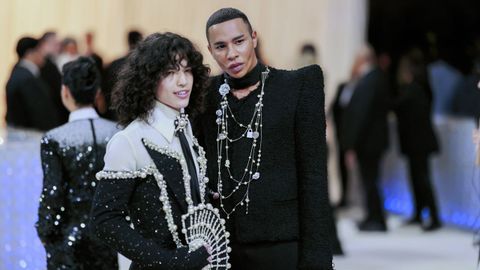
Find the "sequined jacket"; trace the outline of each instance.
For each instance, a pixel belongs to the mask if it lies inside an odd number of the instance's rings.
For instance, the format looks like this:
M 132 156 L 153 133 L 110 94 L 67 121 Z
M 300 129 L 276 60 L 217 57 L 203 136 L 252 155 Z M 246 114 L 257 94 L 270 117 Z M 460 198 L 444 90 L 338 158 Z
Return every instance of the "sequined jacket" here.
M 41 142 L 41 158 L 44 177 L 43 189 L 41 194 L 36 227 L 38 234 L 47 251 L 47 269 L 117 269 L 117 253 L 102 244 L 90 234 L 88 225 L 92 199 L 97 183 L 95 175 L 103 166 L 103 157 L 106 145 L 110 138 L 118 131 L 114 123 L 100 118 L 93 119 L 81 119 L 69 122 L 46 133 Z
M 133 171 L 113 171 L 105 170 L 97 174 L 100 182 L 96 192 L 92 209 L 92 216 L 91 223 L 96 235 L 106 243 L 132 261 L 130 269 L 173 269 L 177 270 L 186 269 L 200 269 L 207 264 L 208 253 L 204 247 L 190 253 L 182 236 L 181 215 L 187 212 L 186 193 L 183 180 L 185 176 L 180 163 L 182 159 L 177 152 L 170 149 L 164 145 L 154 144 L 143 136 L 150 134 L 161 140 L 152 127 L 142 122 L 134 122 L 112 140 L 108 147 L 107 153 L 112 148 L 124 149 L 124 156 L 134 156 L 147 151 L 151 164 Z M 131 144 L 120 142 L 118 138 L 129 132 L 133 134 L 128 140 L 136 146 L 131 150 Z M 166 212 L 171 213 L 172 220 L 166 218 Z M 204 169 L 200 169 L 200 175 L 205 174 Z M 179 237 L 174 239 L 172 231 Z M 200 150 L 194 147 L 195 151 Z
M 279 70 L 272 68 L 265 84 L 262 118 L 263 116 L 262 152 L 260 170 L 261 178 L 250 185 L 248 215 L 245 208 L 238 208 L 229 218 L 227 229 L 232 235 L 232 241 L 249 244 L 288 241 L 299 241 L 299 256 L 298 269 L 332 269 L 332 257 L 329 245 L 329 236 L 331 232 L 329 225 L 331 216 L 328 196 L 326 162 L 326 148 L 323 79 L 321 68 L 315 65 L 292 71 Z M 208 162 L 208 172 L 212 190 L 218 190 L 217 137 L 216 111 L 219 107 L 221 97 L 218 90 L 223 81 L 222 75 L 213 78 L 207 97 L 206 110 L 199 123 L 199 135 L 203 140 Z M 238 100 L 229 95 L 229 103 L 236 119 L 241 123 L 249 123 L 260 92 L 260 87 L 246 97 Z M 251 142 L 243 139 L 229 146 L 230 169 L 233 175 L 241 175 L 245 168 L 245 162 L 250 154 Z M 227 194 L 236 187 L 236 183 L 230 180 L 224 166 L 222 166 L 222 185 Z M 230 200 L 225 200 L 226 209 L 231 209 L 244 193 L 242 184 L 240 191 L 235 193 Z M 234 138 L 243 131 L 234 129 L 235 125 L 230 123 Z

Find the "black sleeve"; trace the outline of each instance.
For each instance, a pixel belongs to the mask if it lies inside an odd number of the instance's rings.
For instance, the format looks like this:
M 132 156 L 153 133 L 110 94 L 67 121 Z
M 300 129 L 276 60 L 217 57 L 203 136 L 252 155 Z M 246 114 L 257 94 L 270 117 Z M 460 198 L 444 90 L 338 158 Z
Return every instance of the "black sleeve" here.
M 128 212 L 128 206 L 130 198 L 135 188 L 137 179 L 128 178 L 126 179 L 103 179 L 99 181 L 92 205 L 91 222 L 91 227 L 94 234 L 108 245 L 118 252 L 131 259 L 133 263 L 144 265 L 150 269 L 156 269 L 160 270 L 167 269 L 200 269 L 207 265 L 208 252 L 203 247 L 191 253 L 188 252 L 188 247 L 184 247 L 173 250 L 163 248 L 156 244 L 153 240 L 145 238 L 136 231 L 130 227 L 130 223 L 126 219 Z
M 63 171 L 60 157 L 58 156 L 58 152 L 56 151 L 58 144 L 47 137 L 41 139 L 41 160 L 43 172 L 43 187 L 39 202 L 38 216 L 38 220 L 35 225 L 39 237 L 43 245 L 47 248 L 47 252 L 49 252 L 48 247 L 60 242 L 64 237 L 62 234 L 62 229 L 68 221 L 66 220 L 68 209 L 65 209 L 66 195 L 66 186 L 63 180 Z
M 332 257 L 329 242 L 329 218 L 331 218 L 328 194 L 328 183 L 326 165 L 326 129 L 323 86 L 324 88 L 322 70 L 316 65 L 305 70 L 303 81 L 303 86 L 299 94 L 295 123 L 295 141 L 297 165 L 297 175 L 299 183 L 300 229 L 299 262 L 299 269 L 332 269 Z

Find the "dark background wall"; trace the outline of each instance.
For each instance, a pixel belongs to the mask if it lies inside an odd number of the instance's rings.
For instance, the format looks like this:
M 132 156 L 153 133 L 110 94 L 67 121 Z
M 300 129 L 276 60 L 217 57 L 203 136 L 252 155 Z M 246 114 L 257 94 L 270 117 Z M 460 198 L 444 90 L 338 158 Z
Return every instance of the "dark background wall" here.
M 401 54 L 412 47 L 418 47 L 422 49 L 430 61 L 441 58 L 465 73 L 470 71 L 472 59 L 480 46 L 480 0 L 369 0 L 368 40 L 379 53 L 386 52 L 391 56 L 394 65 Z

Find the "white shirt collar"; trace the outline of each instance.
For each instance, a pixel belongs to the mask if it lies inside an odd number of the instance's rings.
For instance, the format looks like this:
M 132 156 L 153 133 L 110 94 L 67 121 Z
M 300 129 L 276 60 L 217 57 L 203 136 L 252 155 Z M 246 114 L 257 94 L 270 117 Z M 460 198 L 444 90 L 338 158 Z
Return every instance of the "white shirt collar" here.
M 176 118 L 180 113 L 176 110 L 158 101 L 155 101 L 155 106 L 152 115 L 152 119 L 151 126 L 161 133 L 170 144 L 174 138 L 175 128 L 174 122 Z
M 84 107 L 86 108 L 81 108 L 74 111 L 70 113 L 68 122 L 69 121 L 70 122 L 78 120 L 88 119 L 92 119 L 99 118 L 99 116 L 93 107 Z
M 37 77 L 40 75 L 40 71 L 38 66 L 32 62 L 26 59 L 21 59 L 19 63 L 20 66 L 25 68 L 30 72 L 36 77 Z

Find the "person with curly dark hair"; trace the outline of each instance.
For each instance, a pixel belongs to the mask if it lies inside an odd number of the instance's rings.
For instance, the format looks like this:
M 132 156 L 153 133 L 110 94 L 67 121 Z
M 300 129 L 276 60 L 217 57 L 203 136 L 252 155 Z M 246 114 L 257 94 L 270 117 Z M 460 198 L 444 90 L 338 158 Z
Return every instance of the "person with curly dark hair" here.
M 92 58 L 82 57 L 64 65 L 63 72 L 61 96 L 63 104 L 70 112 L 68 123 L 47 132 L 41 141 L 41 157 L 43 173 L 43 189 L 41 194 L 36 227 L 38 235 L 46 251 L 47 269 L 88 269 L 111 270 L 118 269 L 117 253 L 96 239 L 90 232 L 88 226 L 92 201 L 97 183 L 94 176 L 103 166 L 103 158 L 108 140 L 118 131 L 115 123 L 99 117 L 93 106 L 95 96 L 100 84 L 99 72 Z
M 209 74 L 209 68 L 203 64 L 203 57 L 188 39 L 173 33 L 156 33 L 149 36 L 132 51 L 119 73 L 119 79 L 113 90 L 113 106 L 117 113 L 119 123 L 126 129 L 116 134 L 108 144 L 104 170 L 97 174 L 97 178 L 101 180 L 96 192 L 92 210 L 92 224 L 96 235 L 105 242 L 132 261 L 131 269 L 200 269 L 208 264 L 209 251 L 207 246 L 190 246 L 183 235 L 181 216 L 190 211 L 192 206 L 205 202 L 205 187 L 208 180 L 205 176 L 206 166 L 204 152 L 193 135 L 189 121 L 184 113 L 184 109 L 192 116 L 198 114 Z M 134 225 L 132 230 L 130 223 Z
M 188 93 L 189 99 L 182 99 L 184 104 L 190 104 L 185 109 L 191 118 L 195 118 L 201 110 L 204 92 L 207 84 L 210 69 L 202 64 L 203 57 L 188 40 L 172 33 L 165 34 L 153 34 L 144 42 L 139 44 L 138 48 L 133 50 L 124 68 L 120 70 L 118 77 L 119 79 L 114 88 L 112 95 L 112 105 L 118 116 L 118 121 L 121 125 L 126 126 L 138 118 L 140 120 L 147 120 L 153 110 L 158 99 L 156 96 L 157 85 L 161 79 L 181 66 L 179 60 L 187 60 L 189 68 L 194 79 L 192 87 L 192 91 Z M 163 37 L 169 42 L 154 42 Z M 166 105 L 172 107 L 171 103 Z

